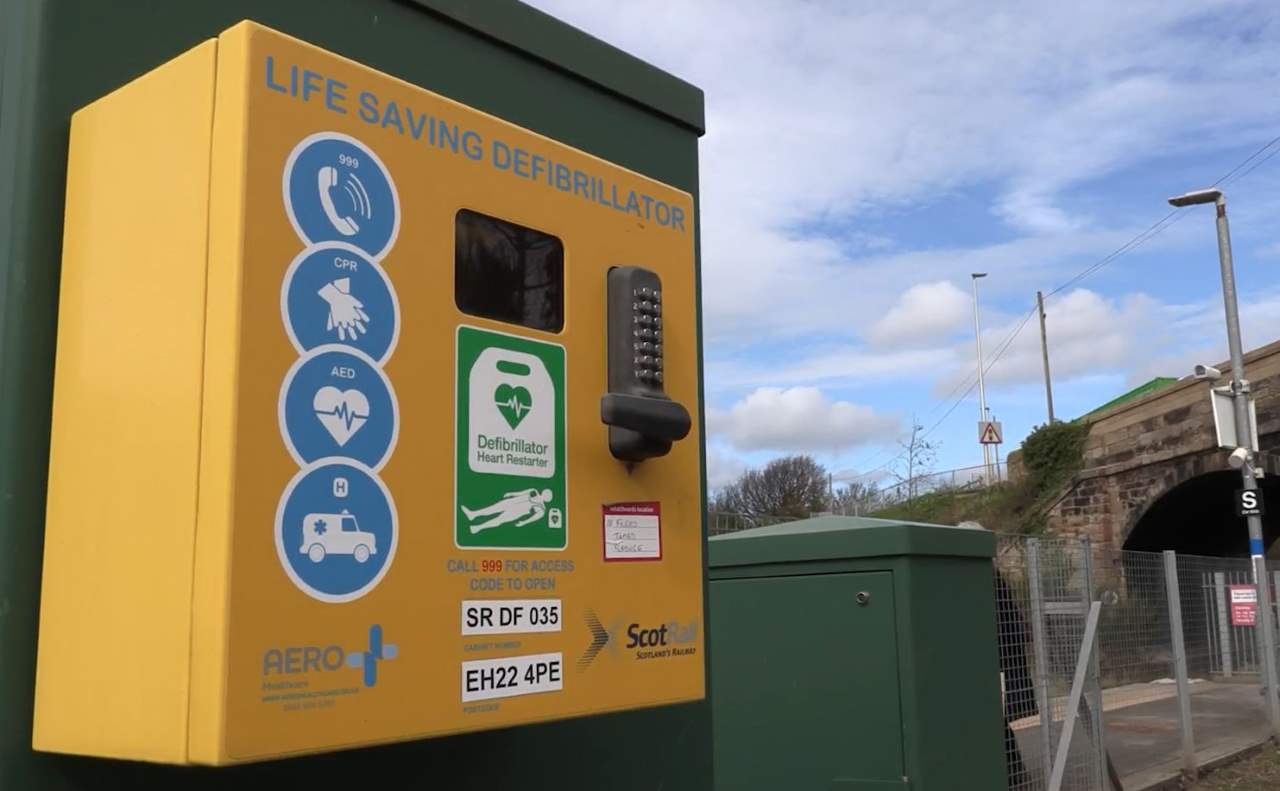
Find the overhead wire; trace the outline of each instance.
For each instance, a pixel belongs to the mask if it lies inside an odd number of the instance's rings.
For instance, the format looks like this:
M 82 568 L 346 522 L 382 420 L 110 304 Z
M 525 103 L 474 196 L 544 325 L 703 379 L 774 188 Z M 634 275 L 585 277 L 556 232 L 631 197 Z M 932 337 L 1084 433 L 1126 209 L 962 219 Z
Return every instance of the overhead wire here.
M 1046 300 L 1078 283 L 1166 230 L 1185 216 L 1179 208 L 1175 208 L 1117 248 L 1050 291 L 1044 293 Z M 1225 185 L 1239 181 L 1280 153 L 1280 146 L 1258 159 L 1265 152 L 1280 143 L 1280 134 L 1269 140 L 1213 182 L 1211 186 Z M 944 414 L 919 436 L 922 440 L 943 424 L 977 387 L 978 379 L 976 369 L 955 385 L 949 393 L 937 402 L 927 414 L 931 415 L 943 404 L 947 403 L 958 390 L 965 388 L 959 397 L 952 401 Z M 991 360 L 982 367 L 984 376 L 998 362 L 1038 309 L 1038 305 L 1032 307 L 1022 318 L 993 354 Z M 874 475 L 889 468 L 910 451 L 905 448 L 891 459 L 862 473 L 837 477 L 841 480 L 857 481 Z M 883 455 L 883 451 L 872 456 L 872 460 Z M 1251 161 L 1253 165 L 1242 171 Z
M 1261 159 L 1252 166 L 1228 182 L 1223 182 L 1224 184 L 1235 183 L 1247 176 L 1259 167 L 1280 153 L 1280 148 L 1277 148 L 1269 154 Z
M 969 396 L 977 386 L 977 378 L 974 373 L 953 388 L 952 394 L 961 387 L 965 387 L 964 392 L 952 402 L 947 410 L 942 416 L 919 435 L 918 439 L 922 440 L 929 436 L 947 420 L 950 416 Z M 1013 329 L 995 349 L 989 362 L 985 362 L 983 369 L 984 376 L 1008 350 L 1038 308 L 1033 307 L 1031 311 L 1027 312 Z M 865 472 L 849 476 L 834 476 L 839 480 L 855 481 L 868 477 L 888 468 L 908 453 L 909 449 L 905 448 L 888 461 Z M 944 399 L 937 403 L 946 403 Z
M 1225 174 L 1217 179 L 1211 186 L 1216 186 L 1227 181 L 1230 177 L 1251 161 L 1268 149 L 1280 142 L 1280 134 L 1269 140 Z M 1274 151 L 1267 159 L 1274 155 Z M 1250 172 L 1255 168 L 1250 168 Z

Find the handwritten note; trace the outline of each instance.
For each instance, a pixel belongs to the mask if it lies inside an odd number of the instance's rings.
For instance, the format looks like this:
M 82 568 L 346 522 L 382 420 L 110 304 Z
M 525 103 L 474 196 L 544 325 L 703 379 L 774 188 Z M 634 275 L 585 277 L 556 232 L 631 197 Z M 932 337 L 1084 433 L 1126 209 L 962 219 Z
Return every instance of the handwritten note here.
M 618 503 L 605 505 L 603 518 L 604 542 L 604 560 L 612 561 L 660 560 L 662 556 L 660 502 L 641 503 Z

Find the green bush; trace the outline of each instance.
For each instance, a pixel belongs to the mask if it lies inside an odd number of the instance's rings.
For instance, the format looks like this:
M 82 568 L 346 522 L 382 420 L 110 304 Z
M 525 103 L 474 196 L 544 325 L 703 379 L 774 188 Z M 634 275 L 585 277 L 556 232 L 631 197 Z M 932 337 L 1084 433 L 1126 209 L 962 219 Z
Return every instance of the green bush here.
M 1035 490 L 1046 494 L 1064 484 L 1081 468 L 1085 443 L 1089 432 L 1088 424 L 1078 421 L 1068 422 L 1057 422 L 1035 427 L 1021 445 L 1023 465 L 1029 482 Z

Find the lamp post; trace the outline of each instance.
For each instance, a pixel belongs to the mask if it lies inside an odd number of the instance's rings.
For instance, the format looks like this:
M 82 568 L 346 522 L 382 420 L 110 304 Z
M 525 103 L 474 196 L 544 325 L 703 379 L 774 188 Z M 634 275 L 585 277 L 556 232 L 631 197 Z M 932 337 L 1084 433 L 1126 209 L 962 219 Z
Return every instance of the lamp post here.
M 1249 405 L 1251 399 L 1249 383 L 1245 377 L 1236 290 L 1225 199 L 1223 192 L 1216 188 L 1208 188 L 1168 199 L 1171 206 L 1182 207 L 1212 203 L 1216 206 L 1216 228 L 1231 367 L 1231 391 L 1234 408 L 1237 450 L 1244 450 L 1244 462 L 1240 466 L 1244 490 L 1256 490 L 1255 452 Z M 1277 696 L 1275 633 L 1264 553 L 1265 549 L 1261 520 L 1257 515 L 1247 516 L 1247 522 L 1254 583 L 1257 588 L 1262 636 L 1264 685 L 1267 693 L 1267 711 L 1274 736 L 1280 737 L 1280 700 Z
M 971 279 L 973 298 L 973 308 L 975 332 L 977 348 L 979 403 L 979 424 L 989 419 L 987 409 L 985 396 L 983 351 L 982 349 L 977 280 L 987 277 L 987 273 L 971 273 Z M 989 445 L 981 443 L 983 454 L 984 475 L 988 484 L 992 483 L 991 474 L 991 454 Z

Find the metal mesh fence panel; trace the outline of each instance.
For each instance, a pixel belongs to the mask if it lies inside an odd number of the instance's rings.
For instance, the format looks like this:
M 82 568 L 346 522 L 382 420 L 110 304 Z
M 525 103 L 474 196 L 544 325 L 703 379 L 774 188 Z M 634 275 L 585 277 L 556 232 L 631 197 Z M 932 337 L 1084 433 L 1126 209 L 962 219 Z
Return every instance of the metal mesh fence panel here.
M 1063 768 L 1061 789 L 1145 787 L 1265 740 L 1270 730 L 1261 690 L 1257 607 L 1248 559 L 1091 549 L 1085 540 L 1001 536 L 995 563 L 999 641 L 1012 789 L 1049 789 L 1061 737 L 1071 721 L 1069 695 L 1078 672 L 1085 682 Z M 1096 651 L 1088 666 L 1078 665 L 1089 605 L 1099 602 Z M 1280 589 L 1279 563 L 1270 576 Z
M 1280 676 L 1280 622 L 1280 601 L 1278 597 L 1280 593 L 1280 561 L 1266 560 L 1268 582 L 1270 586 L 1270 600 L 1272 607 L 1272 620 L 1275 631 L 1277 647 L 1277 672 Z M 1257 645 L 1261 645 L 1260 635 L 1255 635 Z M 1259 632 L 1260 628 L 1249 631 Z M 1257 673 L 1262 674 L 1260 666 Z
M 1001 540 L 995 562 L 994 581 L 996 594 L 997 630 L 1005 725 L 1006 764 L 1012 789 L 1043 789 L 1046 777 L 1042 758 L 1044 747 L 1040 734 L 1039 677 L 1035 670 L 1030 598 L 1025 559 L 1025 545 L 1015 540 Z
M 1178 555 L 1177 566 L 1184 640 L 1187 661 L 1190 708 L 1195 751 L 1200 763 L 1263 741 L 1269 734 L 1265 703 L 1261 694 L 1257 631 L 1257 606 L 1248 607 L 1247 601 L 1254 589 L 1249 559 Z M 1247 606 L 1232 606 L 1233 595 Z
M 1090 594 L 1087 545 L 1075 540 L 1000 538 L 995 566 L 1001 666 L 1006 724 L 1006 751 L 1012 789 L 1040 790 L 1049 788 L 1065 729 L 1072 728 L 1061 768 L 1061 789 L 1100 789 L 1104 770 L 1100 737 L 1101 708 L 1096 666 L 1092 661 L 1080 666 Z M 1078 670 L 1082 675 L 1082 694 L 1074 712 L 1069 711 L 1072 686 Z
M 1246 603 L 1250 596 L 1256 597 L 1250 562 L 1246 559 L 1211 558 L 1207 564 L 1196 564 L 1200 573 L 1198 577 L 1190 579 L 1188 583 L 1198 586 L 1203 598 L 1207 667 L 1204 672 L 1225 678 L 1252 677 L 1255 682 L 1261 671 L 1261 658 L 1255 618 L 1244 618 L 1241 609 L 1232 607 L 1232 598 L 1241 599 Z M 1189 556 L 1181 556 L 1180 560 L 1192 561 Z
M 1159 553 L 1102 551 L 1097 553 L 1094 587 L 1103 606 L 1099 639 L 1101 682 L 1106 691 L 1105 703 L 1108 708 L 1121 709 L 1166 699 L 1172 696 L 1173 659 L 1163 556 Z

